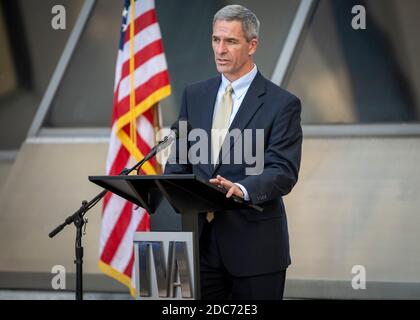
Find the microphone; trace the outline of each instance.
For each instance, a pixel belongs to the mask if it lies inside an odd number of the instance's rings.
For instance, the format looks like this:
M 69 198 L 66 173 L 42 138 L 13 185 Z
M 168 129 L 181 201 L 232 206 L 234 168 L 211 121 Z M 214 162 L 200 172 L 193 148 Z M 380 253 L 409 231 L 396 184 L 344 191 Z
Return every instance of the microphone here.
M 176 136 L 176 138 L 185 139 L 189 136 L 188 135 L 192 129 L 191 125 L 186 118 L 181 117 L 176 121 L 175 121 L 171 127 L 171 131 L 175 132 Z
M 185 139 L 187 138 L 189 133 L 192 129 L 192 128 L 188 121 L 184 118 L 180 118 L 179 120 L 175 121 L 172 125 L 170 129 L 171 130 L 169 134 L 161 141 L 155 146 L 156 148 L 156 153 L 168 147 L 171 143 L 177 139 Z
M 161 140 L 158 144 L 153 147 L 149 153 L 145 156 L 143 160 L 142 160 L 131 169 L 130 172 L 137 167 L 137 174 L 139 174 L 141 166 L 145 162 L 149 160 L 153 157 L 159 152 L 171 145 L 175 140 L 180 139 L 187 139 L 188 135 L 192 128 L 187 119 L 183 118 L 180 118 L 172 124 L 170 133 Z

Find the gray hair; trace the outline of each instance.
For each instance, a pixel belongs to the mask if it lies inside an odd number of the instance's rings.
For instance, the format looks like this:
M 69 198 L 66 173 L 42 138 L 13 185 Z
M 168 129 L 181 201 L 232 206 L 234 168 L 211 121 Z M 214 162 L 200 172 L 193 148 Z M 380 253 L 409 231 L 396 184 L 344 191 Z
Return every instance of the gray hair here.
M 219 10 L 215 15 L 213 21 L 213 26 L 217 20 L 224 21 L 238 21 L 242 22 L 242 26 L 246 40 L 249 42 L 254 38 L 258 39 L 259 33 L 260 22 L 254 13 L 250 10 L 240 5 L 228 5 Z

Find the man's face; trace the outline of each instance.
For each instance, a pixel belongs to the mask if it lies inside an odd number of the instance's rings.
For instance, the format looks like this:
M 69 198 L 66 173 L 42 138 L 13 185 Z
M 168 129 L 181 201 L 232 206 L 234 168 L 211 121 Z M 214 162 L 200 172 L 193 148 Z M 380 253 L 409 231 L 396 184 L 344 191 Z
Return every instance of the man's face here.
M 216 65 L 218 72 L 223 73 L 230 81 L 234 81 L 242 76 L 251 70 L 253 66 L 252 56 L 255 52 L 259 41 L 255 38 L 248 42 L 245 37 L 241 21 L 229 21 L 217 20 L 214 24 L 213 28 L 212 43 Z

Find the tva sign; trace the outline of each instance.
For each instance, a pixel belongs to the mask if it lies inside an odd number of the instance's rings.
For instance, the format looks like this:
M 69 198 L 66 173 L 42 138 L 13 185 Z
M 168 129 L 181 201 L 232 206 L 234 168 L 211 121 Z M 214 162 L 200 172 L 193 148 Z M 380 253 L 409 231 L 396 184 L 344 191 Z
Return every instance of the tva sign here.
M 188 232 L 140 232 L 135 235 L 134 243 L 136 276 L 136 291 L 138 299 L 194 299 L 194 286 L 193 248 L 192 233 Z

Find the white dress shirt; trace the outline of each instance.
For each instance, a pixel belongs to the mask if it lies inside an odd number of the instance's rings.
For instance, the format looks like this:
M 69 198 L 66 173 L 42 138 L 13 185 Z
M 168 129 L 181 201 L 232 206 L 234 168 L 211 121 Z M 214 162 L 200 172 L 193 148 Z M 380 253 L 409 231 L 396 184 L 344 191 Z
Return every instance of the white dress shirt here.
M 220 107 L 220 103 L 221 99 L 225 92 L 227 85 L 231 84 L 233 89 L 232 96 L 233 103 L 231 117 L 230 116 L 229 127 L 233 121 L 250 86 L 258 71 L 255 63 L 252 70 L 240 78 L 232 82 L 230 82 L 222 73 L 221 78 L 222 78 L 220 86 L 218 90 L 215 106 L 214 105 L 213 122 L 215 118 L 215 115 L 218 111 Z M 250 201 L 249 195 L 245 187 L 238 183 L 235 183 L 242 191 L 244 195 L 244 201 Z

